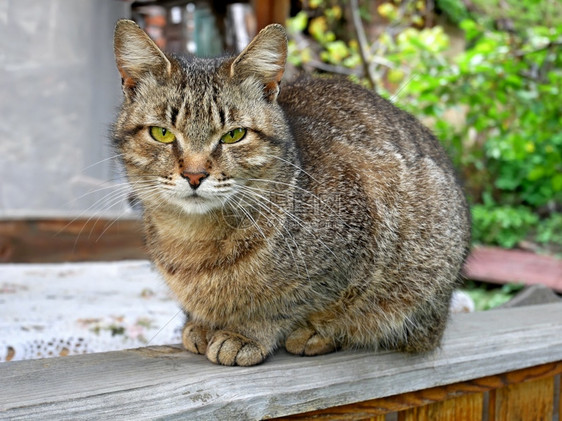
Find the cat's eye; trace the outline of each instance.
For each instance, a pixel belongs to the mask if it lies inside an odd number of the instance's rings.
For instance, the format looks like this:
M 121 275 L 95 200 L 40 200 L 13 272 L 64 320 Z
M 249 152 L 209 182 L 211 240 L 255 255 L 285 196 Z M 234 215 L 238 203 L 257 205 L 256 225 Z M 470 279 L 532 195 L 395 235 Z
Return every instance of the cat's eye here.
M 222 143 L 231 144 L 238 142 L 244 138 L 246 134 L 246 129 L 244 128 L 237 128 L 226 133 L 221 137 L 221 141 Z
M 159 142 L 164 143 L 172 143 L 176 139 L 174 134 L 168 130 L 162 127 L 161 127 L 154 126 L 150 127 L 150 133 L 153 139 L 154 139 Z

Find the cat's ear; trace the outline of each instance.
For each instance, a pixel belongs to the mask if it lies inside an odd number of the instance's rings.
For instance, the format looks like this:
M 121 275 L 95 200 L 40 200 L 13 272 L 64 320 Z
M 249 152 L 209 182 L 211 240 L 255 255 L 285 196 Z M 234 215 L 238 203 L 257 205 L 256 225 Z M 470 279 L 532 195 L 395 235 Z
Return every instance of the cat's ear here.
M 285 29 L 280 24 L 272 24 L 263 29 L 259 33 L 231 64 L 231 76 L 242 79 L 246 79 L 251 77 L 256 78 L 263 83 L 265 97 L 272 101 L 276 100 L 279 90 L 279 85 L 284 73 L 287 54 L 287 37 Z
M 123 91 L 127 94 L 132 91 L 140 79 L 150 73 L 156 76 L 162 76 L 169 75 L 171 71 L 171 64 L 169 60 L 144 31 L 134 22 L 130 20 L 122 19 L 117 22 L 114 35 L 114 50 L 117 66 L 122 78 Z

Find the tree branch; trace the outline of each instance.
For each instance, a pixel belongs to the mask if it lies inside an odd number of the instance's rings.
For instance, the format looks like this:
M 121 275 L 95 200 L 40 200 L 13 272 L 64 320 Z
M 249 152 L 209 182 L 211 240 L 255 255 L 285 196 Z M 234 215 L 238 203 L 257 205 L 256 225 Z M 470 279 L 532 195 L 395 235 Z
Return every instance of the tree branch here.
M 372 90 L 375 88 L 375 81 L 369 64 L 370 60 L 369 53 L 369 49 L 365 33 L 360 14 L 358 0 L 349 0 L 350 8 L 353 24 L 356 34 L 359 45 L 359 50 L 362 63 L 365 74 Z

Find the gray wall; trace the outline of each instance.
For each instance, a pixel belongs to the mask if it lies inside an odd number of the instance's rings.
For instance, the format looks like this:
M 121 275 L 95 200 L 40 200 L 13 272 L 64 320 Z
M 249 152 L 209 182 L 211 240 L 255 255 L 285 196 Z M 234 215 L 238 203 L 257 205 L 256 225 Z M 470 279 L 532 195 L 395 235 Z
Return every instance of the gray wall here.
M 115 159 L 109 159 L 114 153 L 109 146 L 108 130 L 121 97 L 119 76 L 113 61 L 112 34 L 115 20 L 128 15 L 130 6 L 126 2 L 114 0 L 0 0 L 0 217 L 63 216 L 108 212 L 116 215 L 127 209 L 124 201 L 119 199 L 113 207 L 113 194 L 103 199 L 113 188 L 91 193 L 98 189 L 122 182 L 117 173 Z

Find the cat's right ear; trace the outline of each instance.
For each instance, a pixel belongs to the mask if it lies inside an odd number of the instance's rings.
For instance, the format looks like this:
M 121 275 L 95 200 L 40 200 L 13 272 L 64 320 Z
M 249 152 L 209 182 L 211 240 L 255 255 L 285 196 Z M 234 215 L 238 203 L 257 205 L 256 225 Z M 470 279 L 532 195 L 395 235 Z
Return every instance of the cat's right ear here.
M 150 73 L 157 77 L 171 74 L 171 64 L 169 60 L 144 31 L 134 22 L 130 20 L 122 19 L 117 22 L 114 34 L 114 50 L 117 66 L 122 78 L 122 85 L 125 95 L 131 94 L 140 79 Z
M 263 84 L 264 90 L 264 96 L 271 101 L 275 100 L 279 91 L 279 85 L 284 73 L 287 54 L 287 37 L 285 29 L 280 24 L 271 24 L 259 32 L 258 34 L 231 64 L 231 76 L 241 79 L 256 78 Z

